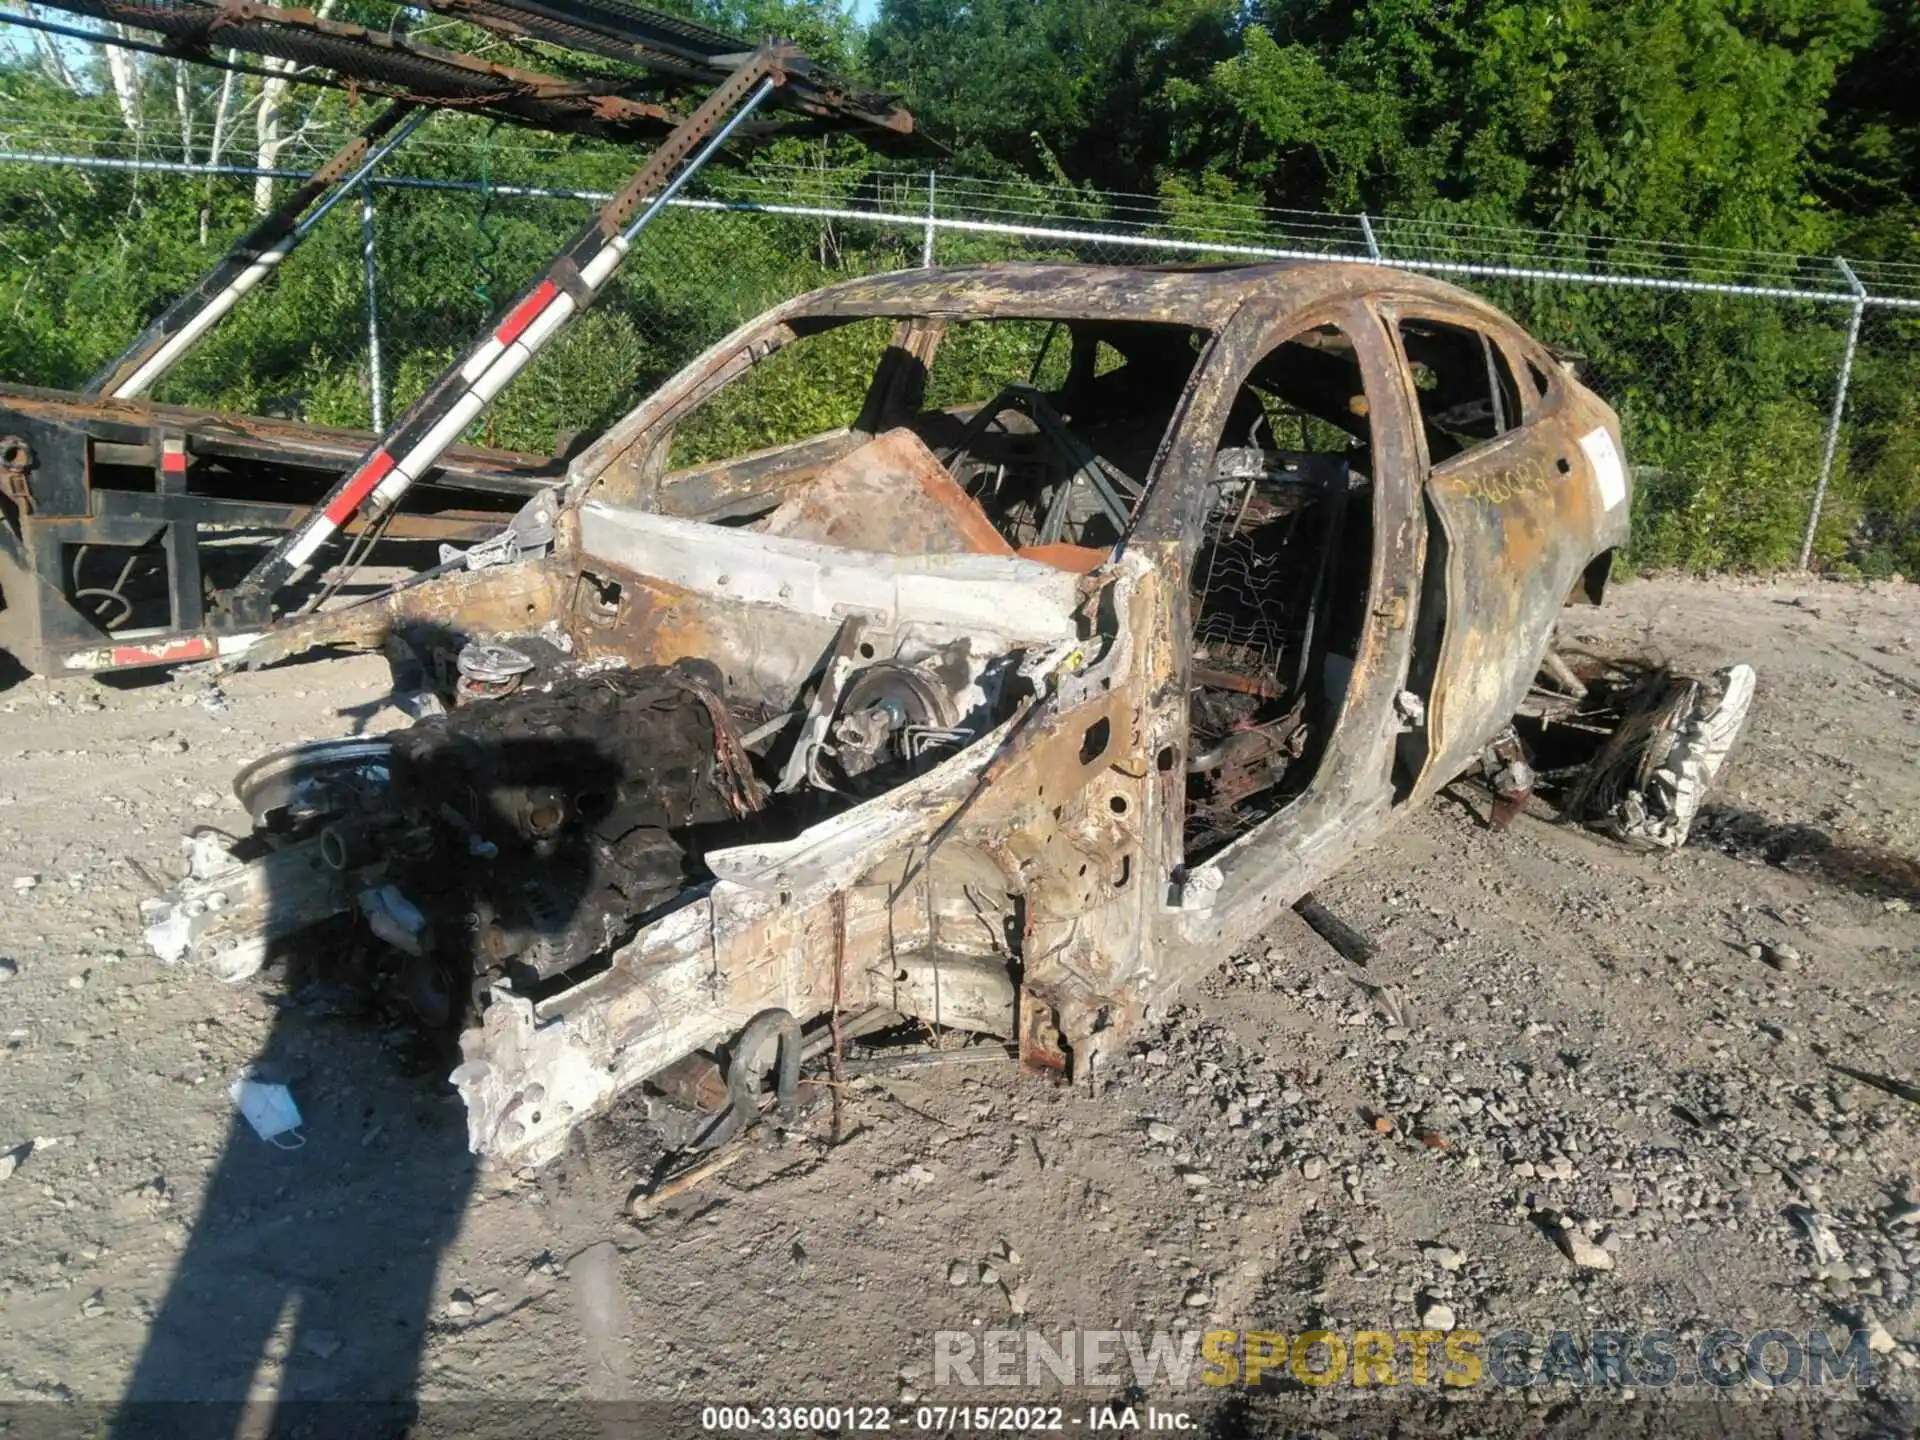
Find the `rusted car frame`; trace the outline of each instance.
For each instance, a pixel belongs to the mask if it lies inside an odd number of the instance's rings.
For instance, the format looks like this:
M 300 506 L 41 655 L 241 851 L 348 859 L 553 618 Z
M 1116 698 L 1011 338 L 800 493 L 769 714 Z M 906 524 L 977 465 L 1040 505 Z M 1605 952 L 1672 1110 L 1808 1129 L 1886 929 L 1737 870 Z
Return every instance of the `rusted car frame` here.
M 1596 600 L 1609 552 L 1626 540 L 1627 497 L 1614 416 L 1503 315 L 1451 286 L 1366 265 L 1302 264 L 1205 271 L 1018 265 L 926 270 L 851 282 L 783 305 L 714 346 L 579 456 L 549 504 L 550 553 L 415 584 L 350 610 L 275 627 L 248 654 L 260 663 L 322 644 L 440 648 L 545 635 L 586 675 L 611 665 L 723 701 L 737 725 L 717 742 L 723 759 L 761 741 L 740 822 L 699 855 L 695 879 L 592 963 L 527 985 L 506 972 L 485 974 L 458 1041 L 473 1150 L 505 1164 L 551 1160 L 582 1120 L 697 1053 L 729 1050 L 734 1070 L 772 1070 L 755 1025 L 771 1012 L 795 1033 L 845 1014 L 887 1014 L 1013 1041 L 1024 1067 L 1092 1083 L 1193 970 L 1262 928 L 1419 800 L 1475 762 L 1521 704 L 1568 596 Z M 751 455 L 671 468 L 673 434 L 703 403 L 796 341 L 860 320 L 892 322 L 892 337 L 853 425 Z M 1013 384 L 988 403 L 929 410 L 919 404 L 946 332 L 977 321 L 1058 323 L 1075 357 L 1059 387 Z M 834 708 L 860 683 L 933 686 L 950 686 L 942 722 L 912 731 L 929 749 L 878 788 L 853 766 L 895 710 Z M 1214 615 L 1220 574 L 1305 597 L 1282 640 L 1243 645 L 1244 614 Z M 1090 435 L 1138 410 L 1158 439 L 1132 472 Z M 1052 448 L 1028 509 L 999 509 L 1009 461 Z M 183 946 L 217 961 L 245 940 L 207 907 Z M 394 878 L 375 855 L 332 879 L 341 908 Z M 1294 419 L 1312 454 L 1271 443 Z

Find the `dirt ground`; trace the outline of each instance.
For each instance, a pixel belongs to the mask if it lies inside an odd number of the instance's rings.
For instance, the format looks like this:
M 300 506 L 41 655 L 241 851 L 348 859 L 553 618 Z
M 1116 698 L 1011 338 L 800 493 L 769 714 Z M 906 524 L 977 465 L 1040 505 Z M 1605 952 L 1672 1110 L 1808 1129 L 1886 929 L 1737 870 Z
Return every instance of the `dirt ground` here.
M 1788 1433 L 1915 1433 L 1895 1407 L 1920 1384 L 1920 785 L 1920 586 L 1653 580 L 1619 585 L 1603 610 L 1569 612 L 1566 641 L 1647 645 L 1691 666 L 1748 658 L 1761 676 L 1750 727 L 1692 844 L 1670 858 L 1631 855 L 1532 810 L 1505 836 L 1485 828 L 1486 795 L 1464 785 L 1417 814 L 1320 894 L 1380 949 L 1362 974 L 1289 916 L 1248 953 L 1220 956 L 1099 1097 L 983 1068 L 863 1082 L 847 1093 L 851 1139 L 827 1154 L 822 1120 L 767 1139 L 738 1166 L 636 1225 L 624 1203 L 652 1155 L 631 1113 L 597 1123 L 580 1149 L 529 1181 L 473 1173 L 457 1098 L 405 1032 L 272 971 L 236 987 L 158 962 L 141 942 L 136 904 L 176 874 L 183 831 L 247 823 L 229 788 L 240 763 L 293 741 L 397 723 L 378 656 L 325 660 L 228 678 L 223 710 L 190 679 L 116 689 L 90 679 L 17 679 L 0 699 L 0 1150 L 0 1400 L 391 1400 L 475 1419 L 447 1402 L 637 1401 L 635 1434 L 699 1431 L 703 1403 L 884 1405 L 904 1429 L 920 1406 L 996 1398 L 1064 1404 L 1068 1429 L 1089 1428 L 1088 1404 L 1152 1404 L 1220 1434 L 1278 1428 L 1247 1390 L 1167 1377 L 975 1390 L 935 1373 L 936 1333 L 1098 1331 L 1527 1330 L 1513 1364 L 1553 1369 L 1552 1331 L 1675 1331 L 1676 1382 L 1610 1391 L 1625 1430 L 1749 1433 L 1758 1398 Z M 1278 1394 L 1332 1428 L 1582 1433 L 1560 1410 L 1581 1387 L 1426 1389 L 1303 1385 L 1281 1365 Z M 1874 1383 L 1828 1420 L 1801 1385 L 1686 1388 L 1702 1335 L 1870 1331 Z M 273 1148 L 239 1122 L 227 1086 L 247 1067 L 289 1086 L 305 1117 L 303 1148 Z M 1577 1267 L 1561 1247 L 1603 1251 L 1612 1269 Z

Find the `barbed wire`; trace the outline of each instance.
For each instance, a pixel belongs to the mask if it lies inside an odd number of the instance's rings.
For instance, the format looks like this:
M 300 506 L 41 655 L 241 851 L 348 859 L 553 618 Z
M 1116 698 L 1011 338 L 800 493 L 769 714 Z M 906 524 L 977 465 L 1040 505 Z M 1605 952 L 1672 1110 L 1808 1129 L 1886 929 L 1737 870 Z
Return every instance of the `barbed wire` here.
M 724 195 L 683 196 L 674 203 L 681 207 L 991 235 L 1078 246 L 1100 243 L 1170 258 L 1233 258 L 1249 260 L 1338 260 L 1402 267 L 1462 279 L 1535 281 L 1920 310 L 1920 285 L 1904 294 L 1835 285 L 1814 287 L 1795 274 L 1774 277 L 1751 273 L 1741 279 L 1703 279 L 1696 270 L 1655 270 L 1597 263 L 1595 258 L 1474 251 L 1463 246 L 1391 247 L 1377 243 L 1377 228 L 1367 232 L 1367 243 L 1333 244 L 1281 234 L 1265 234 L 1254 240 L 1194 237 L 1177 227 L 1099 228 L 1074 219 L 1041 225 L 989 210 L 979 214 L 891 211 L 852 204 L 810 204 L 789 185 L 734 185 Z M 291 170 L 262 171 L 236 164 L 217 166 L 152 158 L 37 153 L 0 148 L 0 162 L 240 177 L 307 178 L 307 172 Z M 610 191 L 553 188 L 510 181 L 382 174 L 371 182 L 381 188 L 424 189 L 574 201 L 603 201 Z M 1833 274 L 1840 279 L 1845 273 L 1835 261 Z M 778 200 L 751 197 L 777 193 Z
M 1621 282 L 1639 279 L 1726 285 L 1770 295 L 1782 291 L 1851 303 L 1857 296 L 1832 256 L 1491 223 L 1440 216 L 1309 211 L 1228 198 L 1097 189 L 1047 182 L 834 162 L 814 166 L 752 157 L 742 167 L 706 178 L 697 195 L 734 202 L 799 205 L 904 221 L 906 212 L 941 223 L 997 225 L 1204 244 L 1226 253 L 1335 254 L 1413 265 L 1425 262 L 1488 267 L 1517 279 L 1535 275 Z M 409 143 L 415 168 L 472 170 L 483 154 L 494 190 L 513 185 L 534 195 L 559 156 L 604 166 L 610 182 L 634 162 L 630 149 L 585 138 L 559 142 L 520 130 L 503 135 L 475 116 L 441 115 Z M 157 127 L 137 135 L 106 117 L 77 117 L 53 127 L 0 123 L 0 149 L 18 160 L 134 159 L 191 164 L 197 157 Z M 1850 264 L 1873 301 L 1920 302 L 1920 263 L 1863 259 Z M 331 119 L 297 131 L 283 143 L 282 162 L 319 163 L 356 132 Z M 251 150 L 250 126 L 228 136 L 229 152 Z
M 1345 249 L 1430 251 L 1449 258 L 1493 263 L 1578 257 L 1587 269 L 1614 275 L 1714 276 L 1734 284 L 1736 276 L 1851 297 L 1833 257 L 1551 228 L 1493 224 L 1444 216 L 1383 216 L 1274 207 L 1244 197 L 1102 189 L 1056 181 L 904 170 L 857 162 L 813 166 L 756 160 L 742 173 L 711 183 L 737 193 L 743 183 L 799 204 L 845 203 L 853 191 L 923 190 L 928 212 L 939 218 L 989 222 L 1093 225 L 1116 234 L 1157 235 L 1234 244 Z M 545 145 L 523 130 L 496 151 L 491 127 L 471 117 L 443 113 L 414 143 L 415 149 L 448 158 L 486 150 L 490 164 L 601 151 L 611 165 L 631 158 L 622 146 L 584 139 Z M 84 136 L 97 154 L 121 146 L 155 159 L 175 158 L 151 138 L 76 118 L 49 132 L 25 132 L 0 122 L 0 147 L 16 153 L 53 154 Z M 1853 261 L 1853 273 L 1868 291 L 1889 298 L 1920 298 L 1920 262 Z M 342 117 L 323 127 L 307 125 L 282 145 L 302 156 L 323 157 L 350 138 L 354 128 Z M 511 176 L 516 183 L 532 183 L 538 176 Z M 428 22 L 429 30 L 455 23 Z
M 920 172 L 768 165 L 717 177 L 704 194 L 682 196 L 625 268 L 622 283 L 507 394 L 471 439 L 544 452 L 558 432 L 598 427 L 727 331 L 790 295 L 838 279 L 916 266 L 1013 260 L 1129 264 L 1338 259 L 1432 271 L 1477 292 L 1577 364 L 1620 415 L 1646 505 L 1636 511 L 1636 546 L 1645 562 L 1757 569 L 1854 562 L 1886 568 L 1920 547 L 1920 509 L 1899 498 L 1920 419 L 1920 299 L 1841 290 L 1838 266 L 1821 272 L 1819 288 L 1722 284 L 1690 273 L 1612 274 L 1574 246 L 1554 266 L 1518 250 L 1490 263 L 1464 244 L 1403 256 L 1386 218 L 1371 221 L 1380 253 L 1368 254 L 1366 231 L 1342 233 L 1343 216 L 1308 213 L 1295 229 L 1255 234 L 1256 243 L 1199 238 L 1168 223 L 1096 224 L 1079 212 L 1028 221 L 1008 182 L 982 183 L 977 196 Z M 526 226 L 499 281 L 534 276 L 546 252 L 626 175 L 615 163 L 600 186 L 522 183 L 533 166 L 494 163 L 488 182 L 461 174 L 457 145 L 401 152 L 410 172 L 376 175 L 381 234 L 441 236 L 406 192 L 455 192 L 511 202 Z M 0 152 L 0 164 L 124 170 L 241 187 L 257 179 L 255 166 L 159 159 L 163 145 L 134 156 Z M 387 384 L 398 407 L 438 368 L 441 315 L 395 299 Z M 326 423 L 370 423 L 375 314 L 344 309 L 317 342 L 359 377 L 366 412 L 327 411 Z M 467 306 L 465 278 L 483 279 L 471 254 L 438 254 L 452 276 L 442 288 L 465 319 L 479 325 L 488 302 Z M 358 271 L 362 248 L 333 245 L 326 262 Z M 1632 298 L 1625 304 L 1574 302 L 1583 285 Z M 307 168 L 286 164 L 269 173 L 279 181 L 304 177 Z M 244 225 L 249 206 L 227 204 L 225 224 Z M 412 259 L 405 240 L 385 240 L 394 260 Z

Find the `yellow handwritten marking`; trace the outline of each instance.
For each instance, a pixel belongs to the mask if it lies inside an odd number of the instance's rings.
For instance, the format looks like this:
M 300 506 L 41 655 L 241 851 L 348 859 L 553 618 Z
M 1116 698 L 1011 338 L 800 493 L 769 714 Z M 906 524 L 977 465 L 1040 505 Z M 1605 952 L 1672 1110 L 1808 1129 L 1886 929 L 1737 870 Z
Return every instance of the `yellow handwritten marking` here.
M 1553 486 L 1545 468 L 1538 460 L 1530 458 L 1504 470 L 1492 473 L 1471 475 L 1451 482 L 1453 490 L 1462 497 L 1480 506 L 1498 507 L 1521 497 L 1551 495 Z

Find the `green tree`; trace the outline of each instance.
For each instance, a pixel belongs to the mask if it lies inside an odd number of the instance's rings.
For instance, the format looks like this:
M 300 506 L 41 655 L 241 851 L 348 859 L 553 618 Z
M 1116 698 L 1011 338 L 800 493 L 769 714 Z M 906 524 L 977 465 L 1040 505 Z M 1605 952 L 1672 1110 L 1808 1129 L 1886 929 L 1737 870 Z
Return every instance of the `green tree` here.
M 1252 204 L 1369 210 L 1387 241 L 1476 259 L 1472 243 L 1424 225 L 1432 219 L 1540 227 L 1524 257 L 1546 266 L 1608 264 L 1609 236 L 1920 261 L 1920 93 L 1912 86 L 1920 21 L 1910 0 L 1104 0 L 886 0 L 869 35 L 837 0 L 668 0 L 680 13 L 749 38 L 786 34 L 838 69 L 905 89 L 922 129 L 953 149 L 945 168 L 994 177 L 996 205 L 1079 222 L 1109 218 L 1110 201 L 1087 185 L 1156 195 L 1113 214 L 1189 237 L 1248 227 Z M 1622 411 L 1631 461 L 1645 468 L 1635 550 L 1655 563 L 1762 567 L 1790 562 L 1821 453 L 1845 309 L 1583 287 L 1474 282 L 1544 339 L 1586 355 L 1597 387 Z M 722 332 L 772 302 L 840 276 L 915 263 L 917 235 L 835 219 L 670 214 L 658 222 L 603 299 L 477 424 L 473 438 L 533 451 L 600 424 Z M 119 350 L 251 221 L 252 183 L 0 165 L 0 377 L 72 387 Z M 381 191 L 381 310 L 393 404 L 404 405 L 542 269 L 590 209 L 487 191 Z M 162 400 L 363 425 L 370 414 L 356 223 L 346 206 L 161 385 Z M 76 153 L 149 153 L 184 142 L 192 156 L 247 161 L 262 155 L 260 83 L 144 57 L 18 47 L 0 56 L 0 138 Z M 1817 555 L 1872 570 L 1920 570 L 1920 322 L 1879 312 L 1869 318 Z M 634 150 L 439 115 L 392 167 L 430 178 L 609 190 L 638 163 Z M 705 179 L 710 193 L 781 193 L 836 209 L 919 208 L 925 191 L 855 137 L 783 140 Z M 357 124 L 347 95 L 294 86 L 275 133 L 313 132 L 285 158 L 310 164 L 312 142 Z M 940 242 L 947 262 L 1041 254 L 1032 243 L 990 234 L 952 234 Z M 1754 278 L 1698 251 L 1661 252 L 1705 279 Z M 380 0 L 338 0 L 336 15 L 384 25 L 396 13 Z M 434 42 L 469 45 L 486 37 L 435 15 Z M 729 413 L 727 443 L 753 437 L 752 408 Z
M 1171 81 L 1168 99 L 1189 117 L 1182 149 L 1166 158 L 1169 173 L 1220 170 L 1274 203 L 1383 211 L 1454 212 L 1524 224 L 1770 248 L 1820 245 L 1831 233 L 1808 184 L 1809 161 L 1839 69 L 1873 33 L 1872 0 L 1532 0 L 1488 5 L 1457 0 L 1376 0 L 1360 6 L 1298 1 L 1264 6 L 1237 54 L 1215 66 L 1206 82 Z
M 901 87 L 926 132 L 951 149 L 957 167 L 979 173 L 1045 174 L 1059 168 L 1078 182 L 1136 190 L 1168 154 L 1168 114 L 1161 97 L 1169 81 L 1181 73 L 1202 77 L 1213 63 L 1231 54 L 1238 30 L 1237 6 L 1227 0 L 979 0 L 884 0 L 869 39 L 869 68 L 876 78 Z

